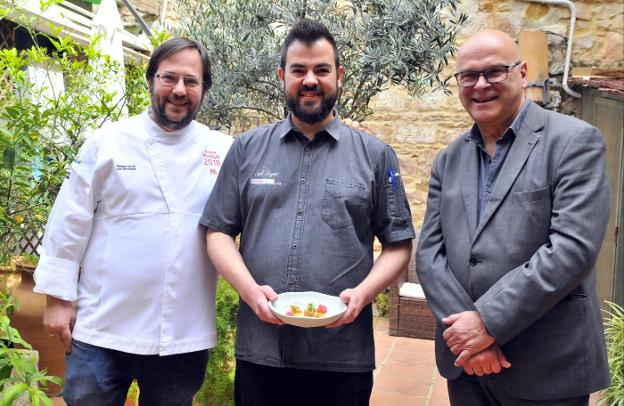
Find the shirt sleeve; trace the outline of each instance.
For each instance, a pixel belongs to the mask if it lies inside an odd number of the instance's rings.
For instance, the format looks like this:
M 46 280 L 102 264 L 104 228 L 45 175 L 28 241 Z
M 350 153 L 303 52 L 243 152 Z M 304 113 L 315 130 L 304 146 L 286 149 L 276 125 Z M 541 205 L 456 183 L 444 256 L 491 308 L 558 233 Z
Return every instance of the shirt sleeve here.
M 79 270 L 91 233 L 94 213 L 97 205 L 94 187 L 97 159 L 97 147 L 92 140 L 88 139 L 83 145 L 79 153 L 79 158 L 72 163 L 66 179 L 63 183 L 48 219 L 39 262 L 34 274 L 35 284 L 34 291 L 67 300 L 75 300 L 77 296 L 77 289 Z
M 390 146 L 386 145 L 375 167 L 375 179 L 376 187 L 374 199 L 373 218 L 372 223 L 375 234 L 382 244 L 392 243 L 415 238 L 410 208 L 404 188 L 396 154 Z
M 232 236 L 236 236 L 240 233 L 242 225 L 242 219 L 240 203 L 240 194 L 238 178 L 238 171 L 242 148 L 242 144 L 239 138 L 234 141 L 225 158 L 214 187 L 206 204 L 199 223 L 208 229 L 225 233 Z

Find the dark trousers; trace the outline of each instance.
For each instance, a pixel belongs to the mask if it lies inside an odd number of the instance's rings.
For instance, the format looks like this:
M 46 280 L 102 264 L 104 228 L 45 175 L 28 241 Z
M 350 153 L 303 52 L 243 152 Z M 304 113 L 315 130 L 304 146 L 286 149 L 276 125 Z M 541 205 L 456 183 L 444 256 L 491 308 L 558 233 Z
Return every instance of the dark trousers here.
M 63 396 L 68 406 L 107 406 L 124 405 L 129 386 L 136 377 L 139 387 L 139 404 L 153 406 L 191 406 L 193 397 L 200 388 L 204 378 L 208 357 L 208 350 L 167 356 L 131 354 L 95 346 L 73 340 L 71 353 L 66 355 L 66 375 Z
M 580 397 L 561 399 L 539 401 L 515 398 L 511 397 L 492 380 L 462 373 L 457 379 L 447 381 L 449 397 L 450 402 L 452 406 L 587 406 L 589 402 L 589 395 L 585 395 Z
M 364 406 L 368 406 L 373 384 L 373 372 L 353 373 L 305 370 L 264 366 L 237 359 L 235 378 L 235 406 Z

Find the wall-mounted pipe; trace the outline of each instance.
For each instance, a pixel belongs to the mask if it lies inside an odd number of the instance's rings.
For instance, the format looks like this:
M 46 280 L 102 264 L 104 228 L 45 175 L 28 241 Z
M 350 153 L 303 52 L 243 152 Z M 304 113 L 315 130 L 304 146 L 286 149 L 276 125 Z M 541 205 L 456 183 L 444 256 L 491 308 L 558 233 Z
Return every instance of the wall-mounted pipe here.
M 547 4 L 564 5 L 568 6 L 570 13 L 570 24 L 567 44 L 567 48 L 562 83 L 564 91 L 569 95 L 576 98 L 581 98 L 581 94 L 568 87 L 568 78 L 570 67 L 570 63 L 572 51 L 573 36 L 574 32 L 576 17 L 576 8 L 573 2 L 568 0 L 524 0 L 524 1 L 544 3 Z
M 148 36 L 153 38 L 153 35 L 148 25 L 130 2 L 130 0 L 121 0 L 135 18 L 144 31 L 147 35 Z

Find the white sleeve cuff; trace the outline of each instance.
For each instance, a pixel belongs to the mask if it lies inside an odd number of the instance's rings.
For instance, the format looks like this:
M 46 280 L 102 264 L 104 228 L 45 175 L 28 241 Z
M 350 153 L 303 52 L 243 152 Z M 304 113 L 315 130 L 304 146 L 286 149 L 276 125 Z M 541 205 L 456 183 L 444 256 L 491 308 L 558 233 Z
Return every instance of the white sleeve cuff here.
M 79 264 L 75 262 L 59 258 L 42 255 L 39 260 L 34 276 L 35 285 L 34 292 L 50 295 L 68 301 L 74 301 L 77 297 L 77 289 L 79 270 Z

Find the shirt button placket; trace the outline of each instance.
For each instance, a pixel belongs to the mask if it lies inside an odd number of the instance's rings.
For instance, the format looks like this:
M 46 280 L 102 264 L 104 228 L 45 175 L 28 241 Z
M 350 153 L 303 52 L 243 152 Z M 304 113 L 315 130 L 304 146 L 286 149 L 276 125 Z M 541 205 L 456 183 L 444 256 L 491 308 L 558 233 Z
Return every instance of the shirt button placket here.
M 180 248 L 178 246 L 181 242 L 180 227 L 181 229 L 181 221 L 177 213 L 177 202 L 173 186 L 169 181 L 168 173 L 162 160 L 163 153 L 162 148 L 167 148 L 153 139 L 148 142 L 148 147 L 154 173 L 161 188 L 162 195 L 167 207 L 168 246 L 168 251 L 166 254 L 166 266 L 162 296 L 161 313 L 160 344 L 160 351 L 164 350 L 164 344 L 171 340 L 173 333 L 172 323 L 174 315 L 173 312 L 173 303 L 176 298 L 178 271 L 179 273 L 180 265 L 177 256 Z
M 292 290 L 297 290 L 300 267 L 300 259 L 301 253 L 300 246 L 303 235 L 303 228 L 305 216 L 305 209 L 309 187 L 307 180 L 311 165 L 311 148 L 307 144 L 303 150 L 300 180 L 300 185 L 298 190 L 293 235 L 293 239 L 291 245 L 291 251 L 288 259 L 287 272 L 287 289 Z

